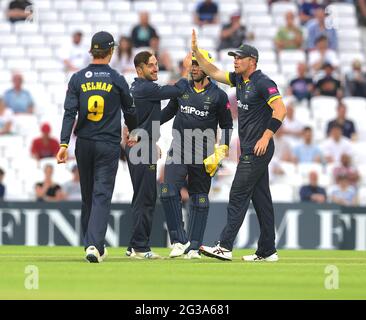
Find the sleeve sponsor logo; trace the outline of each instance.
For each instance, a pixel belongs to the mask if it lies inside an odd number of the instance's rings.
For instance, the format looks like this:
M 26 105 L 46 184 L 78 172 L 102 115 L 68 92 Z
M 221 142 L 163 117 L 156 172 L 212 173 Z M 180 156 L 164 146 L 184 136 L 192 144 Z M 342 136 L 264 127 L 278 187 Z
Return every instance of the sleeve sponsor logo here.
M 278 93 L 278 91 L 276 87 L 270 87 L 272 88 L 268 88 L 268 91 L 270 95 L 277 93 Z

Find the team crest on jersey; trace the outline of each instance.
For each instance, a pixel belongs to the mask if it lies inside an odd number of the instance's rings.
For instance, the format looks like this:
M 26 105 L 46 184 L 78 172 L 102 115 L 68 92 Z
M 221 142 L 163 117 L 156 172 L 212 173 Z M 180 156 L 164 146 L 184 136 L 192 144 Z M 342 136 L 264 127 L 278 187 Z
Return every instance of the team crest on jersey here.
M 187 100 L 188 98 L 189 100 L 189 93 L 188 95 L 187 93 L 183 95 L 182 98 Z
M 207 96 L 205 100 L 206 105 L 207 104 L 211 104 L 211 100 L 210 96 Z
M 208 105 L 204 105 L 204 110 L 209 110 L 210 106 Z
M 85 73 L 85 77 L 87 78 L 91 78 L 93 75 L 94 74 L 90 71 L 88 71 Z

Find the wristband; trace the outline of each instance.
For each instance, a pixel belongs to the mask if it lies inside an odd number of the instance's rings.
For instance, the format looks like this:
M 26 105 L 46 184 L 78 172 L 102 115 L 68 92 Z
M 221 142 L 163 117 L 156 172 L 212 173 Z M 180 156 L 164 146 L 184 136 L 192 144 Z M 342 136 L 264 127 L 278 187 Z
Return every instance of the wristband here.
M 277 133 L 275 132 L 281 127 L 282 123 L 281 121 L 277 119 L 272 117 L 267 128 L 268 129 L 272 131 L 273 133 Z
M 60 144 L 60 147 L 63 147 L 68 148 L 68 144 Z

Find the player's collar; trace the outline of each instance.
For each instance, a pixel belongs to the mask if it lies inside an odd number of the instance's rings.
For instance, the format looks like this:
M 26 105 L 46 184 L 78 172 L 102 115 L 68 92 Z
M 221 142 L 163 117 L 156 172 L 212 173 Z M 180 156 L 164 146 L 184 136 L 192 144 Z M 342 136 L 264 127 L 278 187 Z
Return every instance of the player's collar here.
M 210 78 L 208 78 L 208 82 L 209 80 L 208 84 L 201 89 L 197 89 L 194 85 L 194 81 L 192 80 L 190 80 L 190 85 L 193 90 L 197 93 L 200 93 L 206 90 L 210 87 L 212 83 Z

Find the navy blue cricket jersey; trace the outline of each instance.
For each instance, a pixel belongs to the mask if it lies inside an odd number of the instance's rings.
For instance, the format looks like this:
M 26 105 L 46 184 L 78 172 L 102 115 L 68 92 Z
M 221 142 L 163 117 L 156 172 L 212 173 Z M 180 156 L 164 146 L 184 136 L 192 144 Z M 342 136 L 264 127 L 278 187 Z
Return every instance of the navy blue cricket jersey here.
M 132 107 L 133 101 L 130 95 L 128 85 L 124 77 L 108 65 L 104 64 L 90 64 L 89 66 L 74 74 L 71 78 L 69 82 L 64 105 L 65 109 L 61 133 L 61 145 L 68 145 L 76 115 L 78 115 L 75 131 L 76 136 L 87 139 L 119 144 L 121 140 L 121 108 L 124 113 L 125 122 L 130 131 L 136 127 L 136 117 L 134 108 Z
M 233 123 L 227 94 L 215 84 L 210 81 L 209 84 L 199 91 L 194 87 L 193 81 L 191 81 L 189 86 L 181 97 L 170 101 L 166 108 L 163 109 L 161 115 L 161 125 L 176 116 L 172 127 L 180 133 L 181 141 L 177 141 L 173 138 L 172 146 L 178 150 L 182 150 L 182 156 L 191 150 L 184 150 L 184 146 L 188 147 L 192 149 L 193 154 L 200 154 L 201 151 L 204 159 L 209 155 L 206 153 L 212 153 L 216 140 L 218 124 L 222 130 L 223 128 L 220 144 L 224 144 L 229 145 Z M 184 137 L 188 135 L 183 131 L 187 129 L 200 129 L 202 132 L 208 129 L 212 131 L 212 135 L 208 135 L 205 141 L 197 139 L 191 143 L 187 140 L 185 146 L 184 144 Z M 193 157 L 194 162 L 203 163 L 194 157 Z
M 160 136 L 160 129 L 153 133 L 152 130 L 152 124 L 154 120 L 159 128 L 160 125 L 161 100 L 176 98 L 182 95 L 188 85 L 187 79 L 181 79 L 174 85 L 169 85 L 161 86 L 152 81 L 142 78 L 135 78 L 135 81 L 131 85 L 131 89 L 130 89 L 133 99 L 136 111 L 138 124 L 137 128 L 145 130 L 148 134 L 150 140 L 154 140 L 156 142 Z
M 239 135 L 241 148 L 241 152 L 245 154 L 253 154 L 256 142 L 260 139 L 267 128 L 270 120 L 272 117 L 273 109 L 268 105 L 273 101 L 281 96 L 275 82 L 259 70 L 257 70 L 251 74 L 248 81 L 244 81 L 241 75 L 234 72 L 227 72 L 227 78 L 231 85 L 236 87 L 236 94 L 238 105 L 238 113 Z

